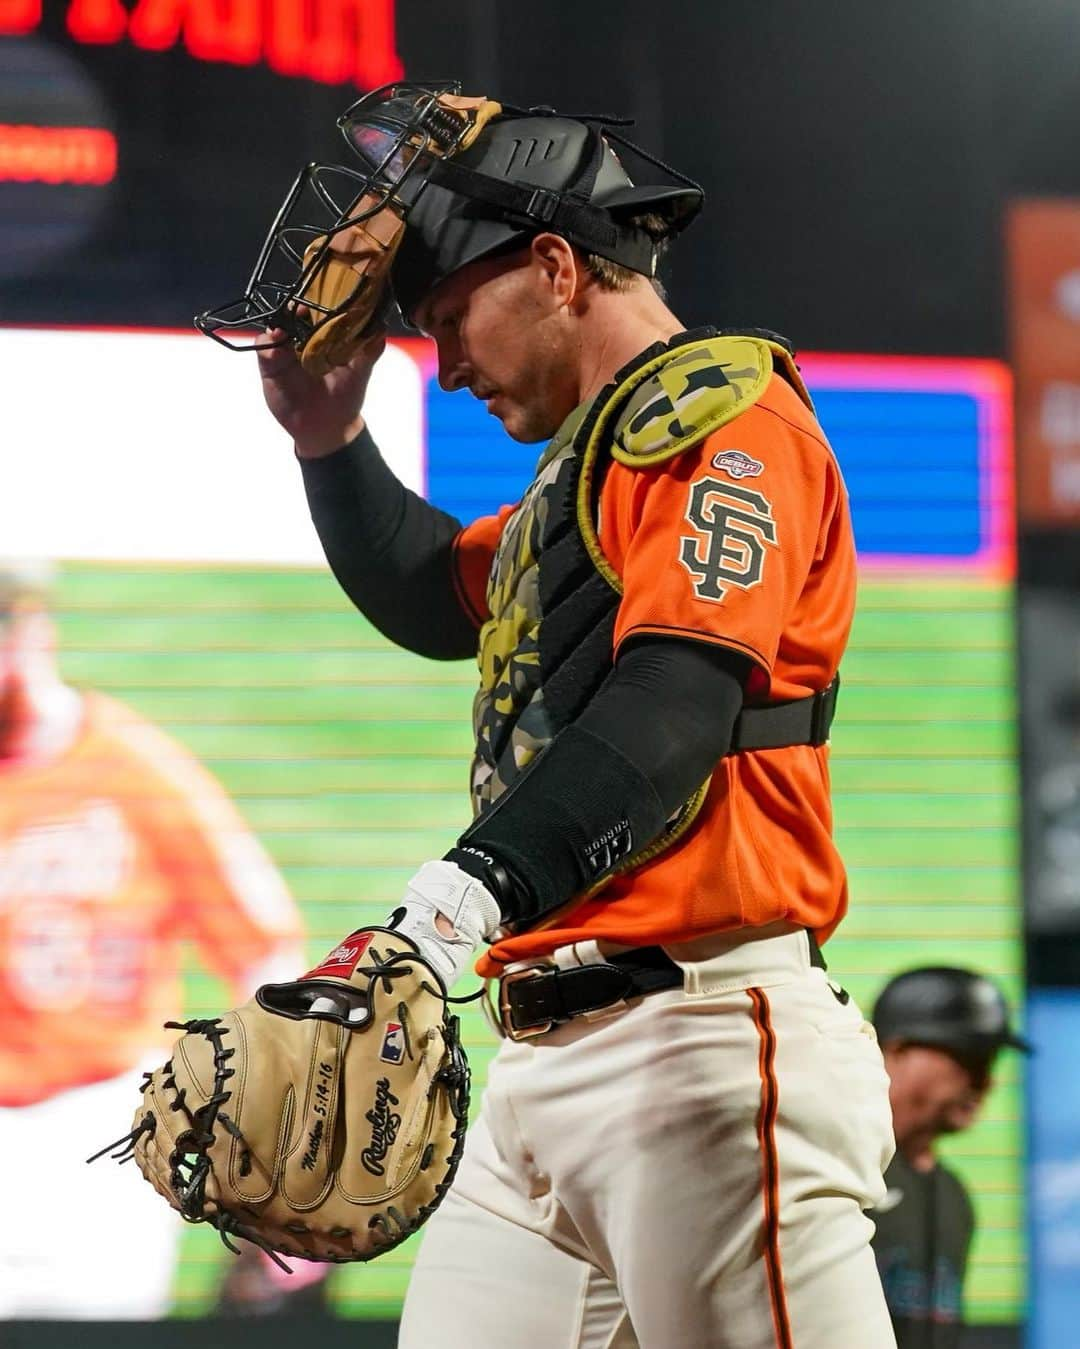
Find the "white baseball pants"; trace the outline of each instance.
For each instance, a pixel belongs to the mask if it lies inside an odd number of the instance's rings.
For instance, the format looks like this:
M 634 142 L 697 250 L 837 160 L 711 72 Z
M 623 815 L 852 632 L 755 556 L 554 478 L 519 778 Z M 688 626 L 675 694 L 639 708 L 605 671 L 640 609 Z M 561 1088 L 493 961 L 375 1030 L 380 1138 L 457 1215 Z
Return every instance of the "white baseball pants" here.
M 873 1032 L 852 1001 L 842 1002 L 822 971 L 811 966 L 806 933 L 776 927 L 668 950 L 686 969 L 685 986 L 637 999 L 616 1015 L 577 1019 L 533 1040 L 503 1043 L 491 1069 L 480 1118 L 470 1133 L 454 1188 L 426 1231 L 407 1297 L 398 1349 L 742 1349 L 891 1349 L 895 1342 L 870 1247 L 872 1224 L 863 1212 L 884 1196 L 882 1173 L 893 1151 L 887 1079 Z

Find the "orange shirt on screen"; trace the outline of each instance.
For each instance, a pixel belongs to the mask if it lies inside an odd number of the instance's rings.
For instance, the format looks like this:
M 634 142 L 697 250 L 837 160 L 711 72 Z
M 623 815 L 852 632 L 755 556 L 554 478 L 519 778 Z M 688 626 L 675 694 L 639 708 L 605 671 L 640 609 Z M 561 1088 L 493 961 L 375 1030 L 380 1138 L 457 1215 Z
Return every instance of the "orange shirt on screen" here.
M 74 745 L 56 761 L 44 765 L 0 766 L 0 1106 L 29 1104 L 76 1085 L 102 1080 L 128 1070 L 166 1037 L 162 1026 L 179 1008 L 177 943 L 190 936 L 213 971 L 234 983 L 299 936 L 299 917 L 276 870 L 223 791 L 188 752 L 117 702 L 93 693 L 85 695 L 83 724 Z
M 668 635 L 726 646 L 749 657 L 755 664 L 746 696 L 751 703 L 798 698 L 825 688 L 837 671 L 853 618 L 857 565 L 846 492 L 837 463 L 814 416 L 784 379 L 775 374 L 760 401 L 701 443 L 660 467 L 638 471 L 613 462 L 601 490 L 598 528 L 603 551 L 623 582 L 614 646 L 639 635 Z M 549 926 L 496 943 L 480 962 L 480 973 L 494 975 L 504 963 L 545 954 L 572 941 L 602 939 L 629 946 L 676 942 L 711 933 L 784 920 L 814 929 L 824 940 L 847 908 L 846 876 L 832 838 L 827 747 L 797 746 L 729 755 L 715 769 L 703 810 L 683 840 L 652 862 L 610 882 L 599 894 L 558 915 Z M 487 617 L 484 587 L 497 541 L 512 507 L 466 528 L 457 548 L 459 582 L 474 613 Z

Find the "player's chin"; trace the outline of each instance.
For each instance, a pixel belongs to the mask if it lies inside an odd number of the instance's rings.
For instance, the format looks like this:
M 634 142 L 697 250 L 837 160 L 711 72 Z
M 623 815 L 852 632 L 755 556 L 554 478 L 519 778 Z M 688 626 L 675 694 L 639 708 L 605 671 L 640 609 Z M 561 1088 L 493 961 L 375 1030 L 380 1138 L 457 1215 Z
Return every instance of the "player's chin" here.
M 550 440 L 557 427 L 550 427 L 547 419 L 530 414 L 529 410 L 500 396 L 489 405 L 489 410 L 502 424 L 509 437 L 518 443 L 532 444 Z

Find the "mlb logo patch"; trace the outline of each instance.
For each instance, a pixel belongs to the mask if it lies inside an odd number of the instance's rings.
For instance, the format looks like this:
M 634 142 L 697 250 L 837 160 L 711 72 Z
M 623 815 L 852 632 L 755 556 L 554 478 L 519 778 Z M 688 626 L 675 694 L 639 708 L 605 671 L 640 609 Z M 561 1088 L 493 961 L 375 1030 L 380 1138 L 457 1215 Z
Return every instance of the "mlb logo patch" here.
M 404 1038 L 402 1024 L 394 1022 L 387 1022 L 385 1027 L 382 1045 L 379 1056 L 380 1059 L 388 1063 L 397 1064 L 402 1061 L 404 1054 Z
M 738 449 L 729 449 L 717 453 L 712 460 L 713 466 L 727 473 L 733 478 L 738 479 L 759 476 L 763 471 L 764 465 Z

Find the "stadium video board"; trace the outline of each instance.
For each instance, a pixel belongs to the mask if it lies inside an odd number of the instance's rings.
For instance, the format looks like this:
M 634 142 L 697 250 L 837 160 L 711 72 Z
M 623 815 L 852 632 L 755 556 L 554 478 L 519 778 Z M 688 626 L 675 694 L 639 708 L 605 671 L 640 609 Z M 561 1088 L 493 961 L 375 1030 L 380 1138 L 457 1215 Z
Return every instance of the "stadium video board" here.
M 261 406 L 253 364 L 187 334 L 2 329 L 0 341 L 14 396 L 4 412 L 10 443 L 26 446 L 0 502 L 0 532 L 9 551 L 60 559 L 55 605 L 64 677 L 121 701 L 189 750 L 225 790 L 272 860 L 303 918 L 307 955 L 317 957 L 353 926 L 383 917 L 420 861 L 442 854 L 466 822 L 472 665 L 428 662 L 394 649 L 350 607 L 323 565 L 289 444 Z M 862 569 L 859 600 L 832 749 L 836 828 L 851 878 L 851 912 L 826 951 L 834 974 L 867 1009 L 886 978 L 912 964 L 966 962 L 998 977 L 1015 1006 L 1022 998 L 1012 620 L 1013 568 L 1008 377 L 998 363 L 809 355 L 801 365 L 848 481 Z M 374 379 L 369 419 L 398 476 L 464 521 L 515 498 L 530 476 L 537 448 L 512 445 L 473 400 L 440 392 L 426 346 L 406 341 L 393 347 Z M 966 1296 L 973 1321 L 1016 1322 L 1025 1297 L 1019 1065 L 1007 1060 L 981 1122 L 944 1149 L 974 1194 L 978 1230 Z M 392 1319 L 399 1309 L 414 1249 L 412 1241 L 372 1264 L 334 1270 L 323 1290 L 328 1315 Z M 197 1317 L 215 1309 L 229 1258 L 209 1229 L 186 1229 L 173 1275 L 170 1314 Z M 228 991 L 187 941 L 182 943 L 185 1013 L 212 1014 L 228 1003 Z M 464 1014 L 469 1054 L 481 1086 L 496 1042 L 475 1007 Z M 49 369 L 63 368 L 76 417 L 45 428 Z M 102 1121 L 103 1139 L 123 1131 L 125 1120 Z

